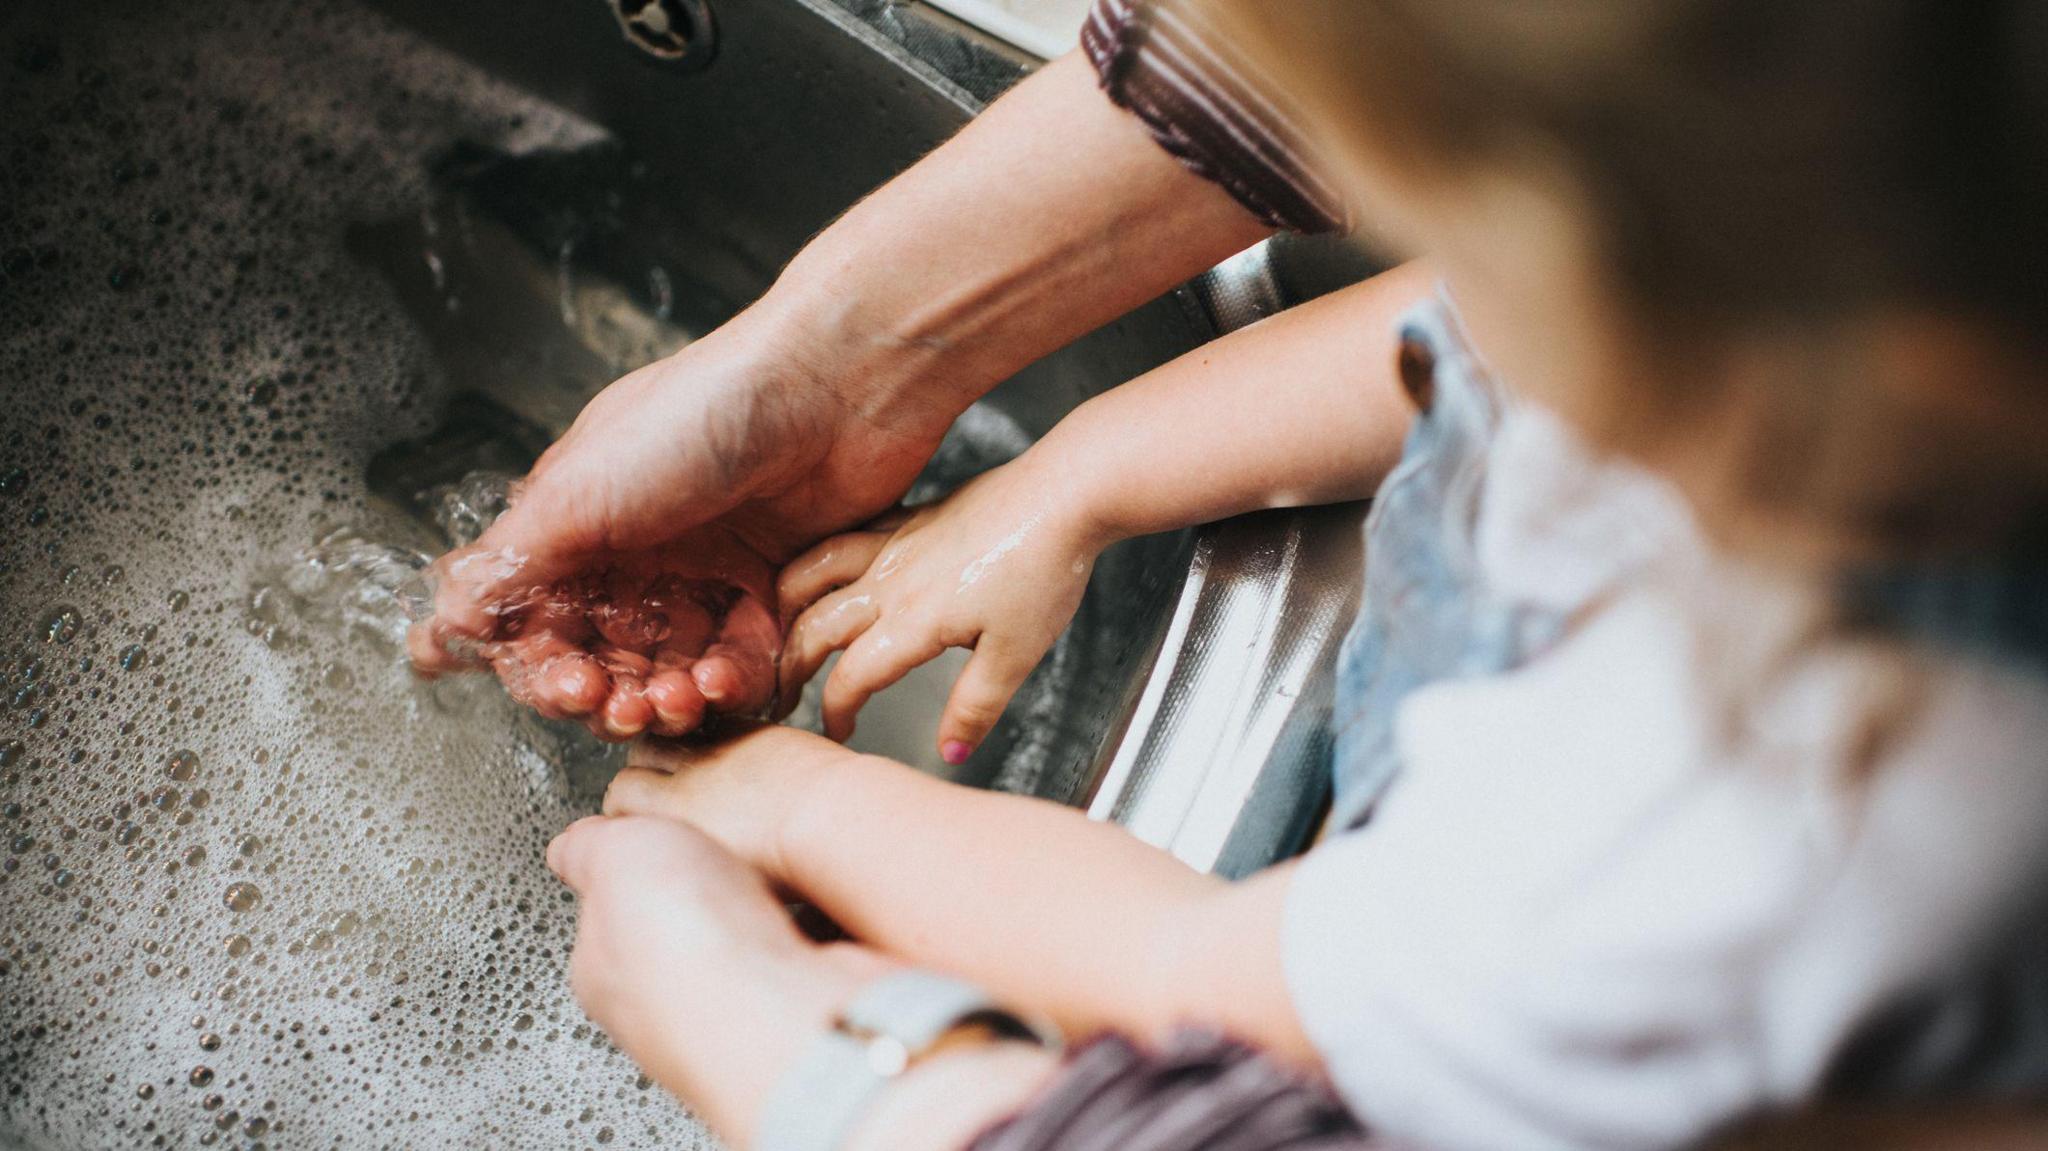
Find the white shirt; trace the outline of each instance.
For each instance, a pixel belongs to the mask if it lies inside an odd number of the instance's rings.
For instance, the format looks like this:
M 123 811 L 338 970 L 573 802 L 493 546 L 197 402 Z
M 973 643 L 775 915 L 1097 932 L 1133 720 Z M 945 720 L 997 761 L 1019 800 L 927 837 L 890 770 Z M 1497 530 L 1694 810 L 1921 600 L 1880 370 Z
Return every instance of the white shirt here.
M 1404 702 L 1396 726 L 1404 773 L 1364 829 L 1324 844 L 1302 862 L 1290 888 L 1283 947 L 1293 1002 L 1335 1083 L 1368 1127 L 1394 1140 L 1447 1149 L 1645 1148 L 1683 1146 L 1748 1111 L 1809 1098 L 1866 1030 L 1909 1002 L 1941 1004 L 1965 1022 L 1994 959 L 2048 974 L 2048 933 L 2006 937 L 2039 908 L 2048 868 L 2048 680 L 2020 670 L 1839 637 L 1801 642 L 1825 606 L 1811 590 L 1758 575 L 1708 553 L 1676 497 L 1646 476 L 1591 463 L 1547 416 L 1520 409 L 1504 424 L 1490 469 L 1479 547 L 1490 579 L 1578 595 L 1624 554 L 1633 572 L 1555 649 L 1517 672 L 1428 686 Z M 2010 1037 L 1925 1035 L 1890 1087 L 2048 1070 L 2048 1036 L 2020 1027 Z

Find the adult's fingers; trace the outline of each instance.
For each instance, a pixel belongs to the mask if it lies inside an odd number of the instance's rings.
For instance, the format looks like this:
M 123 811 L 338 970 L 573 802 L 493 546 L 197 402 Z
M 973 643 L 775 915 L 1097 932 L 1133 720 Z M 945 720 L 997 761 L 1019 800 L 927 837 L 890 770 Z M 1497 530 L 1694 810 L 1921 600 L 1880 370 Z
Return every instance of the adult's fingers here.
M 719 712 L 745 715 L 763 710 L 774 696 L 777 685 L 776 657 L 781 637 L 778 622 L 763 603 L 750 597 L 743 597 L 729 610 L 717 640 L 692 669 L 692 677 L 708 705 Z
M 912 669 L 945 651 L 945 645 L 930 630 L 922 630 L 912 643 L 882 627 L 870 629 L 844 651 L 825 684 L 821 710 L 826 737 L 842 742 L 852 735 L 858 713 L 873 695 L 898 681 Z
M 601 710 L 592 718 L 591 727 L 600 738 L 612 742 L 619 742 L 635 738 L 646 731 L 656 721 L 656 714 L 645 693 L 645 681 L 639 677 L 628 675 L 613 675 L 612 689 Z
M 655 715 L 652 731 L 657 735 L 678 736 L 690 733 L 701 725 L 706 709 L 706 702 L 691 674 L 694 661 L 678 658 L 665 665 L 659 660 L 655 671 L 646 683 L 645 696 Z
M 776 597 L 784 623 L 791 621 L 825 595 L 854 582 L 865 573 L 891 537 L 890 533 L 882 531 L 861 531 L 847 533 L 827 539 L 786 565 L 777 579 Z
M 552 718 L 576 718 L 590 715 L 603 705 L 611 691 L 611 679 L 604 666 L 584 649 L 559 634 L 544 629 L 512 640 L 487 645 L 484 651 L 492 667 L 512 697 Z
M 785 707 L 792 706 L 798 694 L 832 652 L 845 648 L 871 627 L 879 616 L 879 607 L 864 586 L 857 584 L 827 596 L 799 616 L 791 626 L 783 646 L 779 672 L 780 700 Z
M 948 699 L 938 730 L 939 750 L 943 761 L 956 766 L 965 762 L 998 722 L 1012 697 L 1037 662 L 1037 657 L 1020 654 L 984 636 L 955 682 Z
M 472 668 L 474 663 L 446 645 L 438 635 L 433 621 L 429 619 L 413 623 L 407 629 L 405 641 L 408 656 L 415 670 L 423 676 L 431 677 Z
M 580 897 L 599 877 L 599 867 L 605 827 L 610 822 L 607 816 L 588 816 L 573 822 L 549 843 L 545 856 L 547 867 Z

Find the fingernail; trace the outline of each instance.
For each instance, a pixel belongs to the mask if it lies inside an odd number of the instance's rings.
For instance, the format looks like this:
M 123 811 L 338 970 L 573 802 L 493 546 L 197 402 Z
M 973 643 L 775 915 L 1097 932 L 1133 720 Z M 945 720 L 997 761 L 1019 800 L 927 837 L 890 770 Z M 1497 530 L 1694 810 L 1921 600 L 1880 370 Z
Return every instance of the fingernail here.
M 942 759 L 949 765 L 956 766 L 964 765 L 974 750 L 974 746 L 962 740 L 949 740 L 944 743 L 941 748 Z

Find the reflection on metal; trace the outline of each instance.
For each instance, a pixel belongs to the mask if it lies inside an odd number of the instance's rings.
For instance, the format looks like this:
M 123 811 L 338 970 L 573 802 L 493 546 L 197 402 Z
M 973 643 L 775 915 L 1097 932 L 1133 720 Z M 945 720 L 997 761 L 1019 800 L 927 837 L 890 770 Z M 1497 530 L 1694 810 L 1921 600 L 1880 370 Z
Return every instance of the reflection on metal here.
M 1089 808 L 1092 816 L 1113 820 L 1196 867 L 1237 878 L 1288 855 L 1304 842 L 1327 790 L 1329 717 L 1336 650 L 1357 607 L 1360 585 L 1362 504 L 1247 515 L 1204 528 L 1172 622 L 1122 741 L 1113 749 Z
M 1226 260 L 1196 279 L 1191 285 L 1219 333 L 1236 331 L 1282 310 L 1285 304 L 1272 261 L 1272 241 L 1263 241 Z
M 1362 580 L 1361 504 L 1260 513 L 1206 526 L 1197 533 L 1194 556 L 1172 618 L 1120 737 L 1106 746 L 1089 814 L 1120 823 L 1194 867 L 1234 877 L 1246 875 L 1297 850 L 1308 835 L 1328 787 L 1329 715 L 1337 650 L 1357 607 Z M 1221 333 L 1247 326 L 1286 306 L 1271 263 L 1271 244 L 1262 243 L 1221 264 L 1193 283 L 1196 295 Z
M 610 0 L 611 9 L 628 41 L 659 60 L 693 70 L 708 66 L 716 50 L 716 31 L 709 6 L 702 0 Z

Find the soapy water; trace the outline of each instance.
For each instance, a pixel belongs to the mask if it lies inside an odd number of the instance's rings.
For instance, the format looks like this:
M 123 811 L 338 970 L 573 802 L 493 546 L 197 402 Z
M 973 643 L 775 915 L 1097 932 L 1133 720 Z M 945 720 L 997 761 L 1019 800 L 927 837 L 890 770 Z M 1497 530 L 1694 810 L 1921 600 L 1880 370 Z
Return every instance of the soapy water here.
M 405 667 L 401 639 L 439 533 L 368 490 L 369 463 L 389 444 L 425 434 L 447 402 L 444 374 L 387 280 L 345 250 L 361 222 L 418 217 L 435 199 L 426 160 L 467 139 L 507 153 L 589 146 L 599 133 L 350 6 L 229 1 L 179 6 L 13 4 L 0 14 L 0 473 L 0 1146 L 709 1147 L 710 1139 L 583 1019 L 563 979 L 575 908 L 541 859 L 548 838 L 595 803 L 618 753 L 532 716 L 483 675 L 420 682 Z

